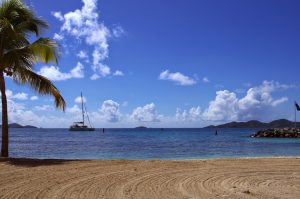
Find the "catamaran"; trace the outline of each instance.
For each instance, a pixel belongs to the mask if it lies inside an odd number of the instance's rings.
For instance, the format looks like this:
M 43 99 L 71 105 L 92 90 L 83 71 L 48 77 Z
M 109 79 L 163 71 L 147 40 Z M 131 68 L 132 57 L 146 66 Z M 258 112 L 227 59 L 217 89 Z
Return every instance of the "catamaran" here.
M 82 117 L 82 121 L 72 123 L 74 124 L 70 126 L 69 130 L 72 131 L 95 131 L 95 128 L 93 128 L 90 122 L 87 111 L 86 106 L 84 105 L 82 93 L 81 91 L 81 103 Z M 89 122 L 89 126 L 85 125 L 85 112 L 86 113 L 88 124 Z

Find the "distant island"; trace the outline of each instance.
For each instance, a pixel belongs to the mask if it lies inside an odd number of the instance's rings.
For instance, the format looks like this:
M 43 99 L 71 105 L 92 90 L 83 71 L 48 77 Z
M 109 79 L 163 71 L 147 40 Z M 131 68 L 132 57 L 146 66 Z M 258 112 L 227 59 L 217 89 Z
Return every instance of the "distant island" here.
M 261 122 L 256 120 L 252 120 L 247 122 L 232 122 L 219 125 L 211 125 L 203 128 L 265 128 L 287 128 L 294 127 L 295 123 L 291 121 L 284 119 L 278 119 L 280 120 L 275 120 L 271 122 L 267 123 Z M 299 126 L 300 128 L 300 122 L 297 122 L 297 126 Z
M 148 127 L 142 126 L 139 126 L 134 128 L 138 129 L 146 129 Z
M 37 128 L 37 127 L 30 125 L 26 125 L 24 126 L 17 123 L 12 123 L 8 124 L 8 127 L 11 128 Z M 1 128 L 3 126 L 1 125 L 0 125 Z

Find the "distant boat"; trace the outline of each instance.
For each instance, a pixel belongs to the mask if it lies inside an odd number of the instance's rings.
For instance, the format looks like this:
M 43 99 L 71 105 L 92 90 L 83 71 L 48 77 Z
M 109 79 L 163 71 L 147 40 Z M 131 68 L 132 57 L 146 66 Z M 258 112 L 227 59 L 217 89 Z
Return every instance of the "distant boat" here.
M 95 131 L 95 128 L 93 128 L 90 122 L 87 112 L 86 108 L 83 101 L 82 91 L 81 93 L 81 103 L 82 117 L 82 121 L 78 122 L 74 122 L 73 125 L 70 126 L 69 131 Z M 85 112 L 86 113 L 88 124 L 89 122 L 89 126 L 85 125 Z

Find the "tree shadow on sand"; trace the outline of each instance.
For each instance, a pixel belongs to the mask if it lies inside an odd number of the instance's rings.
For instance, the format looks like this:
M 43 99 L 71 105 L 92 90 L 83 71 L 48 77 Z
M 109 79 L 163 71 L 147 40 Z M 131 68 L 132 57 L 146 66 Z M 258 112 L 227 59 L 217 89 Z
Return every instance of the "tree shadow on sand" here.
M 0 163 L 5 163 L 16 166 L 21 167 L 33 167 L 44 166 L 61 165 L 70 162 L 75 161 L 73 160 L 68 160 L 50 159 L 37 159 L 19 158 L 0 158 Z

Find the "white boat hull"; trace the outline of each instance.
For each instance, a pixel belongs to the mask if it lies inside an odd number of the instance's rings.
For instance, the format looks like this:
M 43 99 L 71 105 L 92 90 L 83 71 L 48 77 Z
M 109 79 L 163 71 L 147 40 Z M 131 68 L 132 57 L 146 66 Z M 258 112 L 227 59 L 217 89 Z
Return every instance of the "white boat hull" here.
M 95 128 L 87 128 L 89 127 L 83 128 L 77 128 L 71 127 L 70 126 L 69 131 L 95 131 Z

